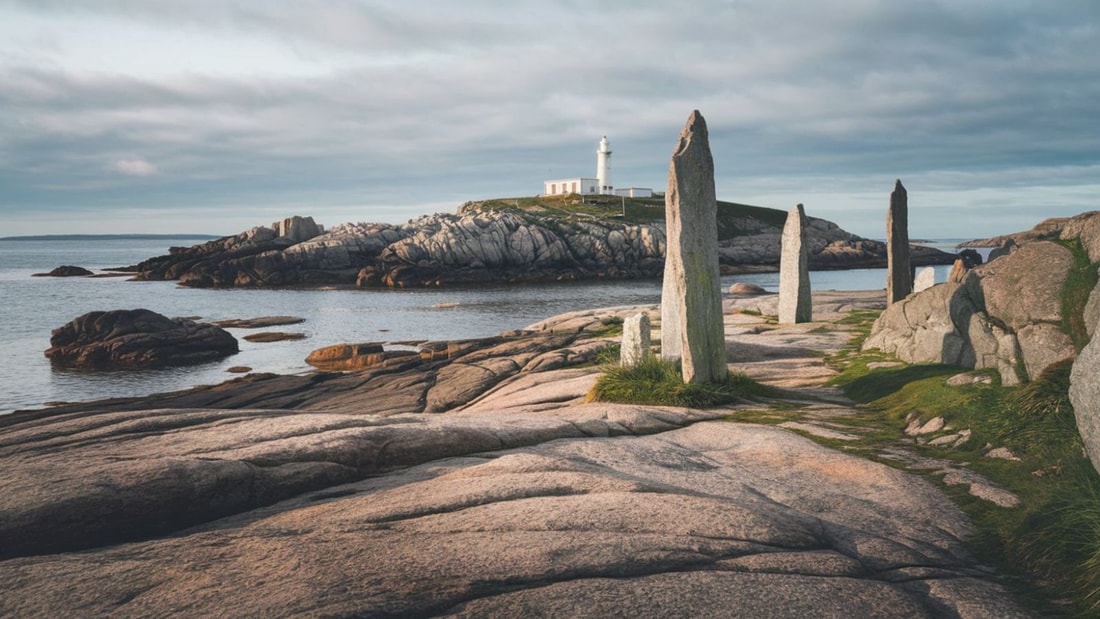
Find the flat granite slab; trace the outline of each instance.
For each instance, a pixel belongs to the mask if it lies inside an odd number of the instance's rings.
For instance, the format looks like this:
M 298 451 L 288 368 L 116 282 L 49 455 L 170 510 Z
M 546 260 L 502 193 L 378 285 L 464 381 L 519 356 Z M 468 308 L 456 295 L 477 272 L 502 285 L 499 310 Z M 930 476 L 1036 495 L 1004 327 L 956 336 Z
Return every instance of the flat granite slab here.
M 33 472 L 41 488 L 76 484 L 100 488 L 114 508 L 133 510 L 133 501 L 169 501 L 191 481 L 220 475 L 190 497 L 195 501 L 213 501 L 246 491 L 224 467 L 230 461 L 254 470 L 253 488 L 262 485 L 261 469 L 283 467 L 273 459 L 292 450 L 301 464 L 333 457 L 331 444 L 351 441 L 374 453 L 388 445 L 398 460 L 423 462 L 380 472 L 360 481 L 330 486 L 183 530 L 139 535 L 137 540 L 75 552 L 14 557 L 0 563 L 0 614 L 7 616 L 539 616 L 1001 617 L 1024 616 L 989 572 L 973 562 L 959 542 L 970 530 L 965 518 L 944 495 L 920 477 L 823 447 L 781 429 L 713 420 L 694 412 L 585 404 L 537 423 L 510 415 L 466 415 L 424 423 L 391 417 L 379 429 L 347 429 L 342 439 L 325 432 L 264 441 L 276 426 L 209 422 L 185 431 L 140 435 L 115 430 L 94 443 L 72 436 L 63 467 L 19 467 L 19 460 L 53 460 L 34 446 L 62 439 L 42 436 L 5 455 L 4 489 L 8 502 L 20 476 L 11 471 Z M 155 465 L 116 468 L 140 472 L 106 490 L 104 471 L 132 460 L 143 452 Z M 494 451 L 481 448 L 494 438 L 504 445 L 531 442 L 530 446 Z M 64 509 L 39 514 L 62 523 Z M 164 477 L 191 464 L 193 474 Z
M 0 616 L 375 617 L 483 616 L 656 617 L 1026 617 L 993 572 L 976 563 L 961 544 L 972 529 L 963 514 L 934 485 L 917 475 L 828 448 L 784 428 L 727 421 L 740 407 L 703 410 L 581 402 L 599 368 L 569 365 L 571 359 L 588 359 L 587 343 L 567 338 L 561 351 L 521 351 L 523 342 L 507 340 L 508 355 L 526 355 L 523 367 L 461 406 L 436 414 L 387 410 L 396 382 L 365 373 L 286 384 L 280 408 L 184 407 L 184 396 L 155 399 L 177 407 L 143 409 L 133 400 L 114 410 L 105 403 L 13 418 L 0 432 Z M 822 387 L 820 350 L 843 345 L 846 332 L 799 325 L 774 329 L 761 320 L 728 323 L 730 348 L 753 343 L 756 356 L 732 363 L 778 380 L 801 364 L 807 395 Z M 561 333 L 600 328 L 607 316 L 592 310 L 541 323 L 537 332 Z M 794 430 L 827 430 L 846 407 L 814 400 Z M 480 348 L 457 359 L 468 367 L 487 367 L 497 349 Z M 317 389 L 330 395 L 322 407 L 309 397 Z M 622 316 L 639 308 L 617 308 L 608 315 Z M 218 392 L 185 396 L 213 401 Z

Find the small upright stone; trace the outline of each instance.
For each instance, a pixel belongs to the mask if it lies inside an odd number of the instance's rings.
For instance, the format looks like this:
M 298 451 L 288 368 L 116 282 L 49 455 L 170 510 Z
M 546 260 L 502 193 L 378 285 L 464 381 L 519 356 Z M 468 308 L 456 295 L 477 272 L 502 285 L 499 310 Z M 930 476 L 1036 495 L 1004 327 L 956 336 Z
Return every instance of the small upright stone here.
M 907 193 L 900 180 L 896 180 L 895 190 L 891 193 L 890 204 L 887 216 L 887 300 L 888 306 L 907 297 L 912 291 L 912 273 L 910 263 L 910 252 L 908 232 Z
M 803 204 L 790 208 L 782 234 L 778 310 L 778 319 L 780 323 L 798 323 L 812 321 L 812 306 L 808 264 L 809 253 L 806 238 L 806 220 Z
M 914 281 L 914 292 L 920 292 L 929 288 L 935 285 L 935 269 L 932 267 L 925 267 L 919 271 Z
M 623 335 L 621 344 L 620 363 L 622 367 L 633 367 L 639 364 L 650 354 L 651 338 L 651 322 L 647 313 L 643 312 L 625 318 L 623 325 Z
M 666 226 L 667 248 L 662 293 L 662 358 L 682 360 L 682 376 L 686 383 L 706 383 L 723 381 L 727 375 L 717 244 L 717 207 L 714 183 L 714 168 L 705 121 L 698 111 L 693 111 L 680 135 L 678 144 L 671 157 L 666 204 Z

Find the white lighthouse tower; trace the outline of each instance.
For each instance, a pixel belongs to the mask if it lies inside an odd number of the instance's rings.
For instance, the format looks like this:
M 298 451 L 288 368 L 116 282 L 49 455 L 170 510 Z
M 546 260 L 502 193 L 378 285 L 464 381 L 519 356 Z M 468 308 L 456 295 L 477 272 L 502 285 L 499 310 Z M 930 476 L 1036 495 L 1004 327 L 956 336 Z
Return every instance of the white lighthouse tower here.
M 597 152 L 597 177 L 600 194 L 613 194 L 613 188 L 610 175 L 611 170 L 610 159 L 612 152 L 610 149 L 607 137 L 603 136 L 599 144 L 599 148 Z

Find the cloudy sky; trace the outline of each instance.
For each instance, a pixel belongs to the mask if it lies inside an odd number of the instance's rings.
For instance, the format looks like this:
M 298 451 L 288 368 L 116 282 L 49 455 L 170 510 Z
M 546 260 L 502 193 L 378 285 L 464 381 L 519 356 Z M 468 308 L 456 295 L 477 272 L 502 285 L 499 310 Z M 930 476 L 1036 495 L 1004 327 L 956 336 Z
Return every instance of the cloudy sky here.
M 466 200 L 537 194 L 545 179 L 595 174 L 595 150 L 602 134 L 611 139 L 614 184 L 665 188 L 669 156 L 688 113 L 698 108 L 709 122 L 718 198 L 785 209 L 801 201 L 809 212 L 865 236 L 883 237 L 885 207 L 896 177 L 909 189 L 911 237 L 978 237 L 1028 228 L 1040 220 L 1100 207 L 1100 1 L 946 0 L 942 2 L 721 0 L 683 2 L 544 0 L 383 1 L 355 0 L 0 0 L 0 236 L 43 233 L 190 232 L 229 234 L 292 214 L 310 215 L 328 226 L 347 221 L 401 222 L 425 212 L 450 211 Z

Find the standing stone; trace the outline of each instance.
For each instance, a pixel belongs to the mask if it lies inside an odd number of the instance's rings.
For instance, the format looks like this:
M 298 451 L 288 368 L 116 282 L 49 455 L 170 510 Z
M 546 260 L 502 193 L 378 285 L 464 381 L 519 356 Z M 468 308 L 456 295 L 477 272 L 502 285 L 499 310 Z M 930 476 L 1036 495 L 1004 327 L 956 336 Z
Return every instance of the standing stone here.
M 914 292 L 920 292 L 929 288 L 935 285 L 935 269 L 932 267 L 925 267 L 919 271 L 914 281 Z
M 890 204 L 887 216 L 887 306 L 903 299 L 912 292 L 912 273 L 910 263 L 910 252 L 908 232 L 907 193 L 900 180 L 896 180 L 895 190 L 891 193 Z
M 1100 338 L 1094 337 L 1081 351 L 1072 366 L 1070 377 L 1069 397 L 1073 408 L 1077 427 L 1083 441 L 1087 454 L 1096 470 L 1100 473 L 1100 381 L 1095 380 L 1100 373 Z
M 651 341 L 651 322 L 647 313 L 643 312 L 626 318 L 623 324 L 623 335 L 621 344 L 620 363 L 622 367 L 634 367 L 640 363 L 649 356 Z
M 808 322 L 812 321 L 812 307 L 808 263 L 809 252 L 806 236 L 806 218 L 803 205 L 799 204 L 789 210 L 782 234 L 778 310 L 778 321 L 785 324 Z
M 714 183 L 714 168 L 705 120 L 696 109 L 689 117 L 671 158 L 666 203 L 666 225 L 667 247 L 662 294 L 662 356 L 667 359 L 681 359 L 683 381 L 691 383 L 720 382 L 727 376 L 717 243 L 717 207 Z

